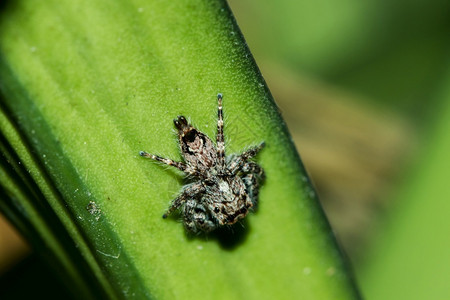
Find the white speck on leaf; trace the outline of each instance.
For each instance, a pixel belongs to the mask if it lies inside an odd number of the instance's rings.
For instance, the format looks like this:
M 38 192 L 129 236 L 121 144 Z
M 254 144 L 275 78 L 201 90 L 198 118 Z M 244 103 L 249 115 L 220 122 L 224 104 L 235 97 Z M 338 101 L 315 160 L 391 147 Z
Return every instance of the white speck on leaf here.
M 97 249 L 97 253 L 98 252 L 103 255 L 109 257 L 117 259 L 119 258 L 121 253 L 121 249 L 119 249 L 119 253 L 117 255 L 109 254 L 103 252 Z

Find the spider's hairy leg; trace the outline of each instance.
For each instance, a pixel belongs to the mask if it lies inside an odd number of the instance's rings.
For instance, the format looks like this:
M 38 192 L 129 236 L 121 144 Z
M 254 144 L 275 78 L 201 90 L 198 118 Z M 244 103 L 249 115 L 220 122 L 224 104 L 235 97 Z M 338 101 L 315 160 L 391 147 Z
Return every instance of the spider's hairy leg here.
M 218 100 L 218 112 L 217 131 L 216 140 L 217 152 L 217 156 L 218 166 L 222 169 L 224 168 L 225 164 L 225 150 L 224 137 L 223 128 L 224 126 L 223 115 L 222 96 L 223 95 L 219 93 L 217 96 Z
M 250 161 L 243 165 L 242 170 L 245 174 L 242 178 L 246 187 L 249 197 L 256 208 L 258 201 L 259 188 L 260 182 L 264 180 L 265 176 L 263 169 L 259 165 L 254 162 Z
M 252 161 L 249 161 L 244 164 L 241 169 L 243 173 L 256 175 L 255 176 L 262 180 L 265 176 L 264 171 L 258 164 Z
M 227 168 L 227 169 L 230 173 L 234 175 L 239 171 L 241 170 L 248 160 L 252 158 L 265 146 L 265 145 L 264 141 L 257 146 L 251 148 L 245 151 L 240 155 L 234 158 L 229 164 Z
M 171 213 L 177 209 L 182 205 L 188 200 L 194 198 L 196 195 L 205 191 L 205 189 L 202 183 L 203 182 L 197 182 L 188 185 L 184 187 L 181 193 L 172 201 L 171 205 L 164 215 L 163 214 L 163 218 L 167 218 Z
M 196 171 L 190 166 L 186 164 L 181 162 L 177 162 L 170 159 L 164 158 L 156 155 L 150 154 L 144 151 L 140 151 L 139 154 L 143 157 L 152 159 L 156 161 L 161 162 L 167 165 L 172 166 L 188 174 L 189 175 L 195 175 Z

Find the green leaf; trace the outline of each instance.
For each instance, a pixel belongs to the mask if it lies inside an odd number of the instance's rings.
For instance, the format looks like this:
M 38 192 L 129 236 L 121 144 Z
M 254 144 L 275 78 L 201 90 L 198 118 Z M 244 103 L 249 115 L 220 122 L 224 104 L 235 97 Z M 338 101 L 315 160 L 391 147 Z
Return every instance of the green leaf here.
M 85 297 L 183 299 L 213 298 L 224 299 L 300 298 L 313 299 L 346 299 L 359 297 L 286 128 L 225 1 L 91 1 L 17 1 L 6 6 L 0 18 L 0 70 L 2 154 L 3 158 L 1 167 L 2 209 L 33 242 L 38 252 L 52 258 L 56 266 L 66 271 L 65 278 L 76 291 Z M 182 174 L 144 159 L 137 154 L 143 150 L 181 161 L 171 119 L 181 114 L 188 116 L 195 126 L 210 136 L 216 135 L 216 95 L 219 91 L 224 94 L 225 131 L 228 153 L 237 153 L 262 141 L 268 146 L 256 158 L 265 170 L 267 178 L 260 192 L 260 204 L 257 212 L 248 216 L 243 224 L 205 236 L 188 236 L 176 218 L 164 220 L 160 217 L 183 184 Z

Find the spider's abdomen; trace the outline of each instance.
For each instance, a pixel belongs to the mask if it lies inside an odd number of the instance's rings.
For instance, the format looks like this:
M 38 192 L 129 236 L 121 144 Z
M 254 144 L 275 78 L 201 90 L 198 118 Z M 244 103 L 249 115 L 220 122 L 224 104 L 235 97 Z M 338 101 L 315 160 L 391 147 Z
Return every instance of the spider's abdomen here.
M 216 185 L 212 186 L 203 198 L 202 200 L 210 210 L 212 217 L 216 220 L 219 225 L 232 225 L 247 215 L 249 210 L 253 205 L 252 201 L 247 196 L 245 184 L 240 177 L 226 177 L 219 180 Z

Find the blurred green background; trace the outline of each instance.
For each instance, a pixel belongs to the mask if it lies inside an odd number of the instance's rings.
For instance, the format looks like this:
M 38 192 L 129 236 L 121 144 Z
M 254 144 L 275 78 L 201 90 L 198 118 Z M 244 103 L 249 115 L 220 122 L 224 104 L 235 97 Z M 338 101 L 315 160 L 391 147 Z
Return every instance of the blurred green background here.
M 351 263 L 363 297 L 367 299 L 448 299 L 450 295 L 450 188 L 446 181 L 450 179 L 450 63 L 450 2 L 437 0 L 389 1 L 325 0 L 279 1 L 257 0 L 230 0 L 230 4 L 252 52 L 287 122 L 303 160 L 316 185 L 323 207 Z
M 343 248 L 350 260 L 363 296 L 367 299 L 444 299 L 450 296 L 450 188 L 447 182 L 450 178 L 450 40 L 450 2 L 435 0 L 358 1 L 354 0 L 300 0 L 231 0 L 229 3 L 252 52 L 287 123 L 301 156 L 316 186 L 325 211 Z M 28 253 L 25 244 L 9 232 L 0 234 L 0 262 L 6 261 L 0 274 L 11 267 L 12 263 Z M 20 270 L 24 272 L 42 269 L 33 259 L 21 265 Z M 13 281 L 17 269 L 3 275 Z

